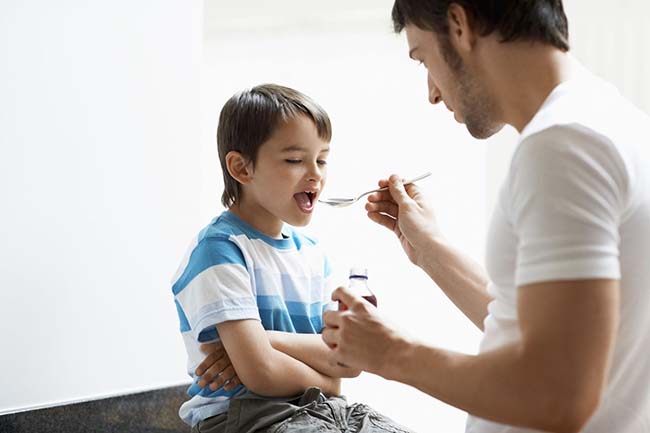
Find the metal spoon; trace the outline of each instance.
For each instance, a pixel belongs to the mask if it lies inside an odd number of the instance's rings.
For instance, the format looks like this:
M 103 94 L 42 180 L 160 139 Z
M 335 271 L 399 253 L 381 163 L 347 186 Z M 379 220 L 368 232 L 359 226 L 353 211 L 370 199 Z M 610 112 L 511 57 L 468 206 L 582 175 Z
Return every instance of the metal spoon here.
M 319 202 L 335 207 L 346 207 L 352 205 L 365 196 L 372 193 L 386 190 L 389 188 L 385 187 L 376 189 L 365 192 L 355 198 L 339 198 L 319 199 Z M 426 173 L 405 182 L 404 181 L 404 185 L 408 185 L 417 181 L 425 178 L 431 175 L 431 171 Z

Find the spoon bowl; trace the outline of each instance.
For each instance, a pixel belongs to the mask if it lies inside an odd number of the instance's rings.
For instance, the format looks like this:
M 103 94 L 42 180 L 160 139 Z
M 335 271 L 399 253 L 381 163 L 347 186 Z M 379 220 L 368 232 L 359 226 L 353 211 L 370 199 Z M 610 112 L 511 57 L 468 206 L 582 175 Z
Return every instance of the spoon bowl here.
M 335 207 L 340 208 L 349 206 L 355 203 L 365 196 L 375 192 L 383 191 L 388 189 L 388 187 L 384 187 L 365 192 L 354 198 L 337 198 L 319 199 L 319 202 Z M 408 185 L 424 178 L 428 177 L 433 173 L 428 172 L 423 174 L 405 182 L 404 181 L 404 185 Z

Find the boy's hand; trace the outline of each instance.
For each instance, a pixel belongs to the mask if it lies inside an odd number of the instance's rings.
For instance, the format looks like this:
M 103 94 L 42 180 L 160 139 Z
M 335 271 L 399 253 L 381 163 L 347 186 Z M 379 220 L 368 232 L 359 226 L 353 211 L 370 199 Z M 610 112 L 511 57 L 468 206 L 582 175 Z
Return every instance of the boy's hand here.
M 229 358 L 220 341 L 213 343 L 205 343 L 200 346 L 202 352 L 207 354 L 206 358 L 201 362 L 194 373 L 201 378 L 197 384 L 202 388 L 208 385 L 210 389 L 214 391 L 222 387 L 227 391 L 231 390 L 241 384 L 241 382 L 235 371 Z

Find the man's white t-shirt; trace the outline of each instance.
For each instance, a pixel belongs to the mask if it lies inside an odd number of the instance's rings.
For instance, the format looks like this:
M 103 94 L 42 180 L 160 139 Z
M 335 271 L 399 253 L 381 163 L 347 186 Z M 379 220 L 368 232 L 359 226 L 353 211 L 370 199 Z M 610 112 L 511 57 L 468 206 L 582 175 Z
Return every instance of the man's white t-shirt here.
M 607 386 L 601 404 L 584 429 L 583 433 L 631 433 L 650 432 L 650 118 L 627 102 L 614 87 L 576 65 L 577 72 L 572 79 L 556 87 L 522 133 L 489 227 L 486 260 L 490 283 L 488 289 L 494 300 L 489 304 L 480 351 L 487 352 L 520 339 L 517 306 L 517 291 L 519 286 L 546 281 L 604 278 L 620 280 L 620 319 Z M 470 433 L 527 433 L 533 430 L 503 425 L 469 416 L 466 431 Z

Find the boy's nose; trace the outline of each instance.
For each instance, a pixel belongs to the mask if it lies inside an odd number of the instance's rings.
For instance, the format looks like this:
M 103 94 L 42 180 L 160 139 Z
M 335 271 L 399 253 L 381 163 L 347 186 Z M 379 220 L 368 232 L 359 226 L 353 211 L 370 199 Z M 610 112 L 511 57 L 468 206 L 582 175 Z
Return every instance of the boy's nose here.
M 321 180 L 322 178 L 322 174 L 319 167 L 313 167 L 308 174 L 308 181 L 313 182 L 317 182 Z

